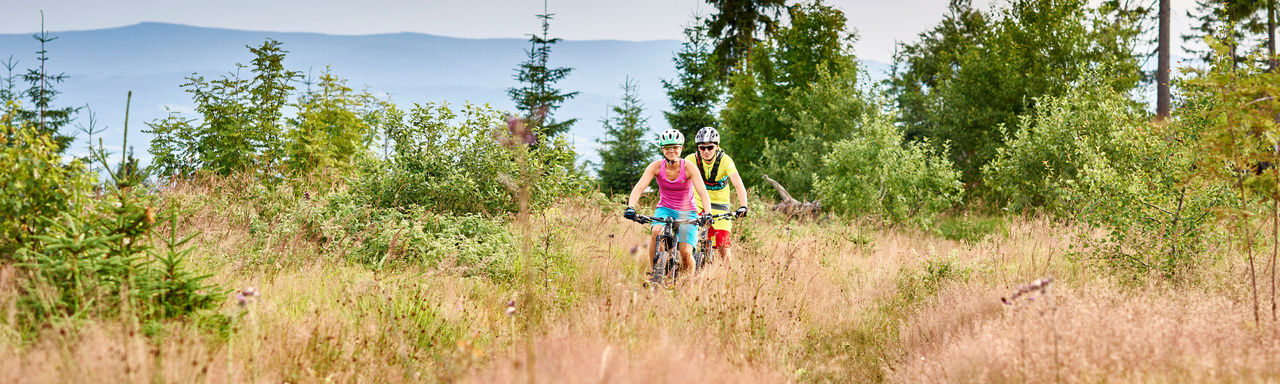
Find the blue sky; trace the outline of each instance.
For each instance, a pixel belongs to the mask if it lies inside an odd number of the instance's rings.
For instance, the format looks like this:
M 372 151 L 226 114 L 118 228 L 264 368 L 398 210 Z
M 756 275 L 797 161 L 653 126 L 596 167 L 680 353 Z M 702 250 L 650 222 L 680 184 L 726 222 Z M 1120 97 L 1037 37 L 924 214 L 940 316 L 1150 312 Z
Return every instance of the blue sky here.
M 150 21 L 247 30 L 313 32 L 336 34 L 365 34 L 411 32 L 471 38 L 520 37 L 538 28 L 538 22 L 532 15 L 542 12 L 544 2 L 539 0 L 228 0 L 6 0 L 8 13 L 0 24 L 0 33 L 25 33 L 37 31 L 40 26 L 39 11 L 44 10 L 48 29 L 58 31 L 109 28 Z M 681 39 L 681 25 L 687 24 L 695 12 L 706 14 L 712 9 L 704 0 L 553 0 L 548 2 L 550 11 L 557 15 L 552 27 L 552 35 L 571 40 L 636 40 Z M 856 49 L 859 57 L 889 63 L 896 41 L 914 41 L 917 34 L 935 25 L 946 11 L 948 0 L 828 0 L 824 2 L 843 10 L 849 18 L 849 26 L 857 29 L 860 36 Z M 1195 0 L 1173 0 L 1174 36 L 1189 30 L 1186 11 L 1193 6 Z M 973 0 L 975 7 L 988 9 L 993 0 Z M 1131 0 L 1140 3 L 1148 3 L 1156 0 Z

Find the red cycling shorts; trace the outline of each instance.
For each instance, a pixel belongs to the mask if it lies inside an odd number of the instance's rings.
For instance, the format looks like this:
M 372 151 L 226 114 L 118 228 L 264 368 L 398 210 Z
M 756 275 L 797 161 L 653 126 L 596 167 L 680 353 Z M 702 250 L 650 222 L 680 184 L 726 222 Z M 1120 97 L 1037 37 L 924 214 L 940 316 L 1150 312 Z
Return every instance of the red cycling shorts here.
M 711 240 L 712 246 L 717 248 L 722 247 L 726 248 L 730 246 L 730 231 L 726 230 L 709 229 L 707 233 L 707 238 Z

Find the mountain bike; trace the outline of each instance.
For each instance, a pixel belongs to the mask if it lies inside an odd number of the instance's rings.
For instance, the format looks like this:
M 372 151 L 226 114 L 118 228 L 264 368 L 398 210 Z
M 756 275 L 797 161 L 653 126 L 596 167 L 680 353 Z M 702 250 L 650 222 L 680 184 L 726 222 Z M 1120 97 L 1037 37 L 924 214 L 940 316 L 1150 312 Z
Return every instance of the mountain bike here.
M 708 223 L 699 227 L 696 247 L 693 252 L 693 257 L 695 261 L 695 265 L 700 269 L 707 265 L 714 263 L 716 253 L 711 246 L 711 239 L 707 237 L 713 223 L 718 220 L 734 220 L 737 215 L 733 212 L 728 212 L 717 215 L 712 215 Z
M 681 224 L 688 224 L 699 225 L 704 222 L 700 219 L 678 219 L 657 217 L 641 215 L 637 215 L 635 221 L 641 224 L 646 224 L 653 222 L 665 224 L 662 233 L 657 236 L 657 242 L 651 260 L 653 267 L 650 277 L 650 282 L 656 284 L 674 283 L 678 277 L 682 264 L 680 259 L 677 241 Z

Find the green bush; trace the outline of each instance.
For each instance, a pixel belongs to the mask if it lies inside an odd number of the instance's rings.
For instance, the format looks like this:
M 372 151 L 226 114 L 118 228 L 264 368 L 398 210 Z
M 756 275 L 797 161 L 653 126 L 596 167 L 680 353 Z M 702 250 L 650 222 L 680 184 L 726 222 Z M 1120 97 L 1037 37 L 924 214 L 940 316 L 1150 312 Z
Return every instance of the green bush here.
M 30 244 L 35 236 L 49 235 L 43 219 L 56 218 L 85 204 L 92 182 L 79 159 L 63 164 L 60 154 L 60 146 L 55 138 L 42 134 L 33 125 L 16 123 L 13 119 L 18 108 L 17 102 L 9 102 L 5 107 L 6 112 L 0 115 L 0 175 L 0 190 L 5 191 L 0 199 L 0 262 L 11 261 L 16 250 Z
M 371 206 L 381 208 L 403 208 L 418 206 L 439 212 L 497 214 L 517 211 L 523 201 L 535 208 L 545 206 L 558 197 L 587 190 L 592 185 L 574 165 L 575 155 L 570 145 L 561 137 L 547 138 L 509 128 L 500 111 L 487 106 L 465 105 L 458 116 L 447 104 L 417 104 L 404 123 L 384 123 L 390 143 L 389 159 L 365 161 L 362 165 L 363 177 L 355 182 L 353 193 L 366 199 Z
M 329 218 L 320 230 L 324 242 L 331 244 L 331 248 L 350 249 L 349 258 L 376 269 L 410 265 L 419 265 L 431 268 L 457 269 L 461 274 L 469 276 L 485 276 L 498 281 L 508 281 L 515 275 L 516 242 L 514 236 L 499 219 L 472 214 L 446 214 L 434 213 L 422 207 L 403 210 L 359 206 L 350 196 L 336 196 L 330 203 L 326 213 Z
M 963 189 L 959 179 L 960 174 L 942 154 L 932 151 L 928 143 L 903 143 L 903 132 L 883 115 L 869 114 L 863 117 L 862 130 L 855 138 L 833 143 L 832 152 L 823 157 L 824 171 L 815 181 L 815 188 L 824 205 L 842 213 L 875 215 L 893 223 L 912 222 L 923 224 L 931 223 L 936 215 L 960 202 Z
M 1158 152 L 1161 148 L 1160 138 L 1152 134 L 1140 105 L 1105 87 L 1091 84 L 1075 87 L 1062 97 L 1050 97 L 1040 101 L 1042 107 L 1020 119 L 1017 130 L 997 152 L 996 158 L 983 169 L 986 187 L 993 202 L 1014 211 L 1022 212 L 1040 209 L 1057 215 L 1072 216 L 1082 210 L 1113 204 L 1111 197 L 1134 184 L 1129 182 L 1132 178 L 1149 178 L 1148 173 L 1165 171 Z
M 9 112 L 0 117 L 0 168 L 5 170 L 0 180 L 7 194 L 0 204 L 4 211 L 3 264 L 12 263 L 21 270 L 18 286 L 21 297 L 16 312 L 3 314 L 0 321 L 17 321 L 12 327 L 26 331 L 33 331 L 50 322 L 63 322 L 91 316 L 129 315 L 145 321 L 183 316 L 213 305 L 213 297 L 203 282 L 206 277 L 193 275 L 185 267 L 186 243 L 191 237 L 179 239 L 173 231 L 162 241 L 163 249 L 156 248 L 153 233 L 158 218 L 172 218 L 172 209 L 161 211 L 154 196 L 140 186 L 144 176 L 136 172 L 136 160 L 126 160 L 114 172 L 108 172 L 109 182 L 98 185 L 95 173 L 88 172 L 78 160 L 64 164 L 57 154 L 57 143 L 28 124 L 15 125 Z M 92 157 L 106 166 L 106 154 L 99 149 Z
M 1223 198 L 1220 189 L 1187 184 L 1194 157 L 1188 151 L 1200 129 L 1195 121 L 1179 118 L 1166 125 L 1150 124 L 1142 107 L 1103 85 L 1086 83 L 1077 86 L 1061 97 L 1047 98 L 1036 112 L 1021 119 L 1017 131 L 984 169 L 985 181 L 993 201 L 1015 212 L 1043 211 L 1061 218 L 1077 220 L 1109 230 L 1109 236 L 1103 239 L 1085 239 L 1085 244 L 1105 267 L 1143 274 L 1154 270 L 1170 278 L 1183 270 L 1202 247 L 1201 234 L 1211 207 Z

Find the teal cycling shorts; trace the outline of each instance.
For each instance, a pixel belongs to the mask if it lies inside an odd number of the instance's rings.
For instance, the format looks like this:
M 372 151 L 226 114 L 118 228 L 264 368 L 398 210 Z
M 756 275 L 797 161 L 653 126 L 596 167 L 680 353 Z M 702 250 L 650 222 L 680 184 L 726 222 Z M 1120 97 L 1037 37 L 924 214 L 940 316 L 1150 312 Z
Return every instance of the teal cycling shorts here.
M 657 207 L 653 216 L 663 218 L 672 218 L 678 220 L 692 220 L 697 218 L 697 214 L 694 210 L 684 211 L 679 211 L 665 207 Z M 676 237 L 678 242 L 689 244 L 692 246 L 696 245 L 697 230 L 697 226 L 690 224 L 679 224 L 679 232 Z M 656 227 L 662 225 L 666 223 L 653 222 L 651 226 Z

